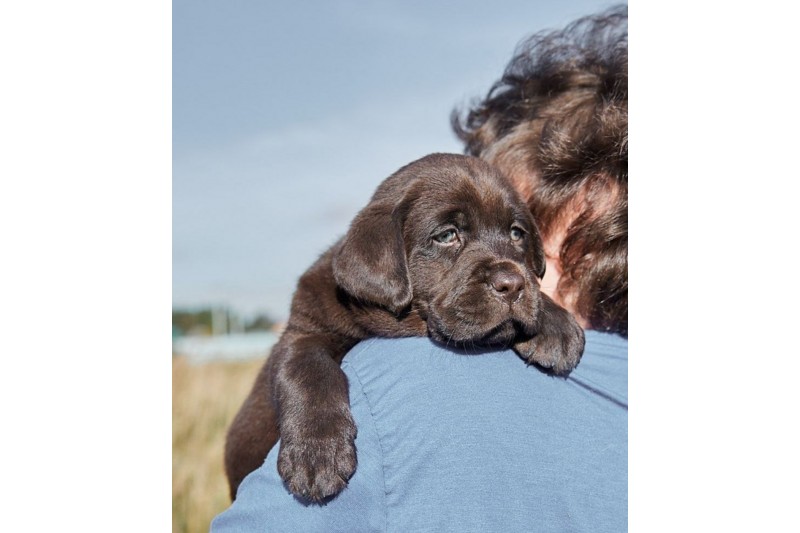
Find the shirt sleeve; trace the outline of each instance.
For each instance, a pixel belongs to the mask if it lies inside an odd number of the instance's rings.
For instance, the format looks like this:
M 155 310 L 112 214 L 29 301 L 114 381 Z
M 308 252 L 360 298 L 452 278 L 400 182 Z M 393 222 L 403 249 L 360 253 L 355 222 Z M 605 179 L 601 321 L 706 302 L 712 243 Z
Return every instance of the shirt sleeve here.
M 252 532 L 321 532 L 384 531 L 386 522 L 385 494 L 381 448 L 371 411 L 358 378 L 345 360 L 342 366 L 349 380 L 351 409 L 357 426 L 356 444 L 358 457 L 357 469 L 344 491 L 325 504 L 307 504 L 294 497 L 285 486 L 277 471 L 278 443 L 270 452 L 264 464 L 259 469 L 247 476 L 240 486 L 236 499 L 228 510 L 217 516 L 211 524 L 211 533 Z

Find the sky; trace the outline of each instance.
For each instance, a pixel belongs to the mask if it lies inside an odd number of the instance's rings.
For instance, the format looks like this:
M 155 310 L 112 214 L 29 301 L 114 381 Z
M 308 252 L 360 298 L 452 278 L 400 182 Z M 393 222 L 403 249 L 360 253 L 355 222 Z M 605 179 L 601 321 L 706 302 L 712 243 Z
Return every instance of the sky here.
M 614 4 L 590 0 L 496 1 L 425 2 L 421 1 L 333 2 L 173 1 L 173 308 L 227 307 L 247 317 L 263 312 L 278 320 L 286 319 L 296 280 L 322 252 L 346 232 L 350 220 L 367 201 L 379 183 L 403 165 L 432 152 L 462 152 L 461 146 L 449 128 L 450 111 L 484 95 L 501 74 L 516 45 L 526 36 L 544 29 L 555 28 Z

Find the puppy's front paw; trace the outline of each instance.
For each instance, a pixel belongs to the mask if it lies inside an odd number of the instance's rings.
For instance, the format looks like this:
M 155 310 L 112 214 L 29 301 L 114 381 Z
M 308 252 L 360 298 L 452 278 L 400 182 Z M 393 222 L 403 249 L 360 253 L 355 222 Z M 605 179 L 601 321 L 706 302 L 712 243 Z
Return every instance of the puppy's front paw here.
M 538 321 L 539 325 L 536 335 L 530 339 L 516 343 L 514 349 L 519 355 L 529 363 L 549 369 L 554 373 L 560 375 L 565 375 L 572 371 L 578 364 L 584 350 L 585 338 L 583 330 L 571 314 L 543 294 L 543 304 Z
M 282 430 L 281 443 L 278 459 L 278 471 L 292 493 L 303 499 L 318 503 L 342 491 L 355 471 L 357 463 L 355 445 L 356 427 L 348 412 L 346 416 L 338 415 L 334 417 L 316 415 L 304 422 L 304 427 Z

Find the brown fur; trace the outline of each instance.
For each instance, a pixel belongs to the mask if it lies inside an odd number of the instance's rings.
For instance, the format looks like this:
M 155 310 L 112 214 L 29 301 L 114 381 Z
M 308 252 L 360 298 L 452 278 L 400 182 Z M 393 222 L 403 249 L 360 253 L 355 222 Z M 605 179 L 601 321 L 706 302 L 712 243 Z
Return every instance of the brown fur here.
M 228 432 L 225 460 L 232 498 L 244 476 L 261 465 L 280 434 L 278 471 L 294 495 L 318 502 L 343 490 L 356 467 L 355 437 L 356 428 L 350 414 L 347 381 L 339 365 L 346 352 L 361 340 L 371 336 L 397 337 L 429 335 L 433 340 L 453 345 L 511 346 L 525 361 L 551 370 L 554 374 L 566 374 L 576 366 L 583 351 L 584 335 L 572 316 L 539 291 L 538 279 L 544 274 L 545 262 L 540 238 L 527 206 L 495 168 L 474 157 L 434 153 L 404 167 L 382 183 L 368 205 L 356 216 L 347 235 L 323 255 L 300 279 L 287 327 L 259 375 L 252 390 Z

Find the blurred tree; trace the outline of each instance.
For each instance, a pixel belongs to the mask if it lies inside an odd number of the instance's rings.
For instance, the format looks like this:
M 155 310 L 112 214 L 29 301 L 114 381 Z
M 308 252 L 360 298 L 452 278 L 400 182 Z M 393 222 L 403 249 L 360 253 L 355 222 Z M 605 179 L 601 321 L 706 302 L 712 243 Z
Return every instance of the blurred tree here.
M 189 334 L 210 334 L 212 329 L 212 313 L 211 309 L 204 309 L 191 311 L 189 310 L 177 310 L 173 309 L 172 316 L 173 336 L 179 336 Z
M 253 319 L 248 322 L 245 327 L 245 332 L 256 331 L 270 331 L 273 327 L 275 325 L 275 321 L 268 316 L 264 314 L 259 314 Z
M 237 314 L 229 310 L 218 308 L 216 310 L 210 308 L 194 310 L 173 309 L 172 316 L 172 326 L 173 338 L 185 335 L 211 335 L 214 331 L 214 313 L 217 312 L 217 319 L 222 323 L 215 326 L 219 329 L 216 334 L 234 333 L 241 330 L 241 326 L 237 326 L 243 322 Z M 271 331 L 277 322 L 265 314 L 260 314 L 244 323 L 244 332 Z

